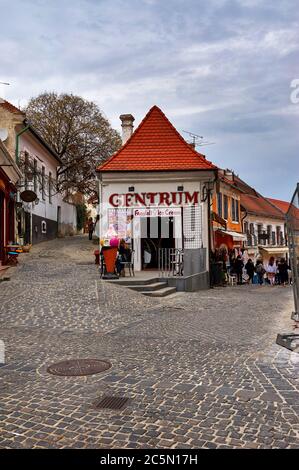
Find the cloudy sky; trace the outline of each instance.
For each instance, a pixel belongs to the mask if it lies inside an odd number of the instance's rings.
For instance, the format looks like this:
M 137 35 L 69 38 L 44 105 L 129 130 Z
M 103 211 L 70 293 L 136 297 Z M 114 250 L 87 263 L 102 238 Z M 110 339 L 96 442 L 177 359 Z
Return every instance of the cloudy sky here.
M 294 79 L 299 79 L 299 0 L 136 0 L 13 0 L 0 0 L 1 29 L 0 34 L 0 81 L 12 83 L 9 87 L 0 85 L 0 95 L 17 105 L 23 106 L 29 98 L 46 90 L 78 94 L 97 103 L 115 128 L 120 129 L 119 114 L 132 112 L 138 124 L 151 106 L 156 104 L 163 110 L 180 132 L 185 130 L 204 136 L 205 140 L 215 144 L 197 148 L 217 165 L 232 169 L 266 196 L 289 199 L 299 178 L 299 103 L 292 103 L 290 97 L 293 90 L 290 85 Z

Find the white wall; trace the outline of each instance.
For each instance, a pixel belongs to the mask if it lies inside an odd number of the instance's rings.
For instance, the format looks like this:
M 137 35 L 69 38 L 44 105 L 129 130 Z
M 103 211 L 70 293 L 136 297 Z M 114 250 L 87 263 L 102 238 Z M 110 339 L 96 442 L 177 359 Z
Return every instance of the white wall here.
M 107 210 L 114 208 L 109 203 L 109 198 L 111 194 L 127 194 L 129 186 L 134 186 L 134 193 L 153 192 L 153 193 L 166 192 L 177 192 L 177 186 L 184 186 L 184 192 L 188 192 L 193 193 L 195 190 L 199 192 L 199 212 L 201 212 L 201 241 L 203 247 L 208 248 L 208 209 L 207 202 L 200 203 L 200 199 L 202 184 L 202 180 L 204 176 L 204 172 L 195 173 L 184 180 L 184 173 L 177 175 L 166 175 L 162 173 L 158 173 L 150 180 L 143 181 L 138 178 L 141 178 L 127 174 L 128 181 L 110 181 L 105 178 L 100 187 L 100 200 L 104 202 L 100 209 L 100 238 L 105 238 L 107 231 Z M 141 270 L 141 239 L 139 235 L 134 240 L 135 258 L 136 270 Z M 177 248 L 182 248 L 181 232 L 175 242 Z M 208 259 L 207 261 L 207 270 L 208 268 Z
M 61 194 L 55 193 L 55 186 L 52 191 L 51 203 L 49 196 L 49 191 L 46 177 L 45 194 L 43 199 L 39 180 L 37 183 L 37 195 L 39 200 L 38 204 L 32 203 L 28 204 L 24 204 L 26 210 L 43 218 L 57 221 L 57 207 L 61 206 L 61 225 L 60 230 L 63 235 L 68 234 L 71 232 L 76 232 L 76 207 L 72 204 L 65 202 Z M 29 132 L 26 132 L 20 136 L 20 152 L 24 152 L 27 151 L 30 157 L 36 159 L 38 171 L 41 171 L 43 166 L 45 167 L 45 174 L 48 178 L 50 171 L 53 179 L 56 180 L 57 168 L 60 164 L 52 154 Z M 29 189 L 33 189 L 33 185 L 31 184 Z

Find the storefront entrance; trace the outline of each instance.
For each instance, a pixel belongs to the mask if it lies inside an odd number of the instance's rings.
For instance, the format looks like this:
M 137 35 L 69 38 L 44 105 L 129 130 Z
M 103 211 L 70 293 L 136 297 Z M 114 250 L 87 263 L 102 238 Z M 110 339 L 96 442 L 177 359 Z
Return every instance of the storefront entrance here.
M 175 248 L 174 227 L 174 217 L 149 217 L 147 218 L 141 218 L 140 222 L 141 228 L 141 243 L 142 265 L 142 269 L 158 269 L 158 264 L 159 248 Z

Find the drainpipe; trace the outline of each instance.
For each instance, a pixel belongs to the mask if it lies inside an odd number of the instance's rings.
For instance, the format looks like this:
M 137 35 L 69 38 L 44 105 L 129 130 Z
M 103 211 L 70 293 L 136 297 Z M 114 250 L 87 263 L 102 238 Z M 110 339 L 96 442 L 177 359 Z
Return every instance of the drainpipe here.
M 16 147 L 15 152 L 16 162 L 18 166 L 19 164 L 19 140 L 20 136 L 24 133 L 30 128 L 30 124 L 27 125 L 27 126 L 18 133 L 16 135 Z

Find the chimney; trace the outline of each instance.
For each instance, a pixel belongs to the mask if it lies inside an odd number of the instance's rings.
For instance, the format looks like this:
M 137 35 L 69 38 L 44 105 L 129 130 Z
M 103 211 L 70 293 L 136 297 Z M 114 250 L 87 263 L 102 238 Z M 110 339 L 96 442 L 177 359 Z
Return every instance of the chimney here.
M 123 114 L 119 116 L 122 123 L 121 125 L 122 127 L 122 140 L 123 146 L 131 136 L 133 132 L 133 123 L 135 119 L 132 114 Z
M 225 172 L 224 173 L 225 177 L 231 181 L 234 181 L 234 174 L 232 170 L 227 169 L 223 171 Z

